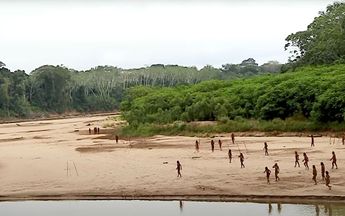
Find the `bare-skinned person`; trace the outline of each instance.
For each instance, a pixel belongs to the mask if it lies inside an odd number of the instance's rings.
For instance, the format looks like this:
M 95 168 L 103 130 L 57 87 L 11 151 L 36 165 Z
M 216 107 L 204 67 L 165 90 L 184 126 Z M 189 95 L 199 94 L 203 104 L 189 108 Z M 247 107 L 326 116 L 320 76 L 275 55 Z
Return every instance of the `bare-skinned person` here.
M 240 158 L 241 168 L 245 168 L 244 162 L 244 158 L 243 153 L 240 153 L 239 158 Z
M 116 145 L 118 143 L 119 137 L 120 136 L 116 135 L 115 136 Z
M 316 181 L 317 173 L 316 166 L 314 165 L 312 166 L 313 170 L 313 175 L 312 179 L 314 182 L 316 186 L 317 184 L 317 179 Z
M 322 180 L 325 180 L 325 166 L 323 162 L 320 163 L 321 168 L 321 172 Z
M 275 170 L 275 181 L 279 181 L 280 179 L 278 175 L 279 175 L 280 169 L 277 163 L 276 162 L 272 168 L 276 169 Z
M 338 169 L 336 156 L 334 151 L 332 151 L 332 156 L 330 160 L 331 162 L 332 160 L 332 169 L 333 169 L 335 165 L 336 169 Z
M 268 156 L 269 155 L 268 150 L 268 146 L 267 142 L 264 142 L 264 148 L 263 148 L 265 152 L 265 156 Z
M 88 129 L 90 135 L 91 134 L 92 134 L 91 128 Z
M 315 146 L 314 139 L 314 135 L 312 133 L 311 138 L 311 147 Z
M 222 142 L 219 138 L 218 142 L 220 151 L 222 151 Z
M 300 167 L 299 158 L 299 153 L 298 155 L 297 151 L 295 151 L 295 168 L 298 164 L 298 167 Z
M 330 178 L 329 173 L 330 172 L 326 171 L 325 182 L 326 186 L 330 189 L 328 190 L 331 190 L 330 182 Z
M 231 163 L 232 159 L 232 152 L 230 148 L 228 152 L 229 163 Z
M 233 132 L 231 135 L 232 144 L 236 143 L 235 142 L 235 136 Z
M 211 149 L 213 153 L 214 151 L 214 142 L 215 141 L 211 140 Z
M 269 167 L 265 167 L 265 169 L 264 173 L 266 173 L 267 183 L 268 184 L 270 184 L 270 177 L 271 171 L 267 168 Z
M 178 174 L 177 177 L 182 177 L 181 173 L 182 167 L 181 163 L 178 161 L 177 160 L 177 165 L 176 169 Z
M 309 164 L 308 166 L 309 159 L 306 153 L 303 153 L 304 159 L 301 161 L 305 163 L 304 164 L 305 168 L 309 170 Z
M 195 143 L 195 148 L 196 152 L 199 152 L 199 141 L 197 139 Z

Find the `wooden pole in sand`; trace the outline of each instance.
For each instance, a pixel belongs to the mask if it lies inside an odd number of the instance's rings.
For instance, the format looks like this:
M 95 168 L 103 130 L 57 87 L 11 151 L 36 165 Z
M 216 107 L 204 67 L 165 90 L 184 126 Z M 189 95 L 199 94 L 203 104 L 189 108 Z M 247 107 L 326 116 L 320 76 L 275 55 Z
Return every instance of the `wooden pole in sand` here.
M 79 176 L 76 166 L 73 160 L 73 163 L 77 176 Z
M 69 175 L 69 170 L 68 161 L 66 162 L 67 164 L 66 168 L 67 174 L 67 178 Z

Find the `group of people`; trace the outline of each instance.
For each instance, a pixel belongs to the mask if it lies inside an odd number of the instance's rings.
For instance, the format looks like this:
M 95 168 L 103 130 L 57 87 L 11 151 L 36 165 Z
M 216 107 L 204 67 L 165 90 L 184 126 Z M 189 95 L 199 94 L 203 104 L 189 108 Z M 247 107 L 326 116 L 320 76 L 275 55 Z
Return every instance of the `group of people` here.
M 330 182 L 330 176 L 328 171 L 326 171 L 325 166 L 323 162 L 320 163 L 321 169 L 321 173 L 322 179 L 325 183 L 328 188 L 331 189 Z M 279 176 L 280 168 L 277 162 L 273 166 L 275 177 L 275 182 L 280 180 Z M 333 150 L 330 160 L 332 163 L 332 169 L 337 168 L 338 170 L 336 154 Z M 309 170 L 309 159 L 305 151 L 304 153 L 302 161 L 306 169 Z M 317 170 L 315 165 L 313 165 L 312 179 L 316 185 L 317 183 Z M 270 178 L 271 170 L 266 166 L 264 172 L 266 175 L 267 183 L 270 184 Z M 297 151 L 295 151 L 295 167 L 300 167 L 299 159 L 299 155 Z M 245 168 L 244 161 L 244 156 L 241 151 L 239 156 L 241 168 Z M 181 173 L 182 167 L 181 163 L 177 160 L 177 167 L 178 177 L 182 177 Z M 268 147 L 267 142 L 264 142 L 264 148 L 263 148 L 265 156 L 269 156 Z M 229 148 L 228 153 L 229 163 L 231 163 L 233 157 L 232 150 Z M 196 140 L 195 145 L 196 152 L 199 152 L 200 148 L 200 141 Z M 211 141 L 211 151 L 214 152 L 215 147 L 215 143 L 213 139 Z M 314 136 L 311 134 L 311 147 L 315 146 Z M 231 137 L 232 144 L 235 144 L 235 136 L 232 132 Z M 222 141 L 218 140 L 219 149 L 222 151 Z M 345 144 L 345 135 L 342 138 L 342 143 Z
M 100 134 L 100 128 L 98 127 L 94 127 L 93 131 L 95 135 L 96 134 Z M 89 130 L 88 129 L 90 136 L 92 134 L 92 130 L 90 127 Z

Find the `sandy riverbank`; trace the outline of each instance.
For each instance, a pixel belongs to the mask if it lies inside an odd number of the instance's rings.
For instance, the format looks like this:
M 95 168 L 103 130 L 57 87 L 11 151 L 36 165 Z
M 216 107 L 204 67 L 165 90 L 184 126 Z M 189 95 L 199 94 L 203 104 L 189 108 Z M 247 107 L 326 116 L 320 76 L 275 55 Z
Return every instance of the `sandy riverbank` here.
M 325 200 L 339 201 L 343 202 L 345 198 L 345 181 L 343 177 L 345 173 L 345 148 L 337 138 L 331 145 L 329 137 L 319 137 L 315 138 L 316 147 L 310 148 L 310 137 L 236 137 L 240 149 L 245 155 L 245 169 L 241 169 L 237 156 L 239 150 L 237 145 L 229 145 L 230 139 L 228 133 L 219 138 L 223 140 L 223 151 L 219 151 L 217 143 L 215 153 L 210 151 L 210 138 L 200 138 L 201 143 L 200 152 L 196 154 L 194 147 L 195 137 L 177 137 L 157 136 L 145 139 L 125 140 L 120 140 L 118 145 L 113 140 L 109 130 L 102 127 L 105 116 L 88 117 L 4 124 L 0 125 L 0 200 L 43 199 L 130 199 L 134 198 L 153 199 L 226 200 L 247 201 L 278 199 Z M 318 175 L 319 185 L 314 185 L 311 179 L 313 173 L 303 168 L 294 168 L 294 150 L 299 152 L 302 160 L 302 152 L 307 152 L 310 159 L 310 167 L 314 164 L 319 168 L 320 161 L 324 162 L 331 175 L 332 191 L 328 189 L 321 180 L 321 174 Z M 272 184 L 267 185 L 263 171 L 265 166 L 272 167 L 275 162 L 279 163 L 281 171 L 280 175 L 281 181 L 275 183 L 272 174 Z M 331 163 L 329 159 L 333 150 L 337 153 L 339 169 L 331 170 Z M 182 178 L 176 178 L 176 160 L 180 160 L 183 166 Z M 101 134 L 88 134 L 88 127 L 101 127 Z M 262 148 L 265 141 L 269 144 L 270 156 L 264 156 Z M 231 164 L 227 158 L 227 148 L 233 149 L 234 158 Z

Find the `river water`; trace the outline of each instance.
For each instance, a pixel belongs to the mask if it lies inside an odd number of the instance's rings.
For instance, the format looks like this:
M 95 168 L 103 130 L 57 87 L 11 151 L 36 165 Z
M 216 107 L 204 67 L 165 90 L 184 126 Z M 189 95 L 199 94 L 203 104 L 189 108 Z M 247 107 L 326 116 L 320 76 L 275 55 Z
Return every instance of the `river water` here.
M 182 201 L 115 201 L 35 201 L 13 202 L 0 202 L 0 215 L 3 216 L 159 216 L 236 216 L 324 216 L 345 216 L 345 205 L 335 204 L 285 204 L 273 203 L 269 204 L 257 203 L 219 202 L 204 202 Z

